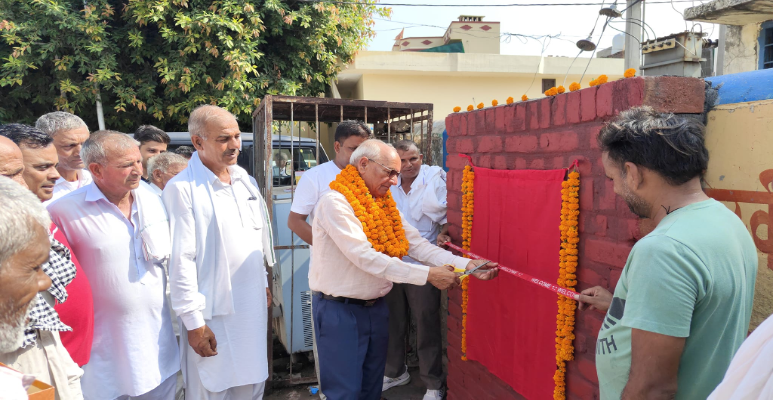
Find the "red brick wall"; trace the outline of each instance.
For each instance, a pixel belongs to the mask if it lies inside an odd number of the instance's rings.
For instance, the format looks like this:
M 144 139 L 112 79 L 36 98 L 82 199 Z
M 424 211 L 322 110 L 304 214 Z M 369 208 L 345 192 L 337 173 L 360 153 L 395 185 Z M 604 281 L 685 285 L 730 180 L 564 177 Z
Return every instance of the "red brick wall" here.
M 466 160 L 455 154 L 462 153 L 472 156 L 474 165 L 493 169 L 555 169 L 567 167 L 578 158 L 581 177 L 580 204 L 580 261 L 578 271 L 579 291 L 599 284 L 613 291 L 627 256 L 635 241 L 648 231 L 646 221 L 639 221 L 613 191 L 612 182 L 605 178 L 596 138 L 603 124 L 622 110 L 641 105 L 649 105 L 660 111 L 679 113 L 703 113 L 704 83 L 701 79 L 669 77 L 639 77 L 622 80 L 553 97 L 449 115 L 446 119 L 448 159 L 448 192 L 450 233 L 456 243 L 461 243 L 461 179 Z M 449 400 L 479 399 L 521 399 L 521 396 L 475 361 L 461 361 L 461 289 L 449 290 L 448 342 L 449 372 Z M 575 360 L 568 364 L 567 391 L 569 399 L 598 399 L 598 383 L 594 361 L 596 335 L 602 324 L 603 314 L 598 312 L 578 312 L 576 320 Z

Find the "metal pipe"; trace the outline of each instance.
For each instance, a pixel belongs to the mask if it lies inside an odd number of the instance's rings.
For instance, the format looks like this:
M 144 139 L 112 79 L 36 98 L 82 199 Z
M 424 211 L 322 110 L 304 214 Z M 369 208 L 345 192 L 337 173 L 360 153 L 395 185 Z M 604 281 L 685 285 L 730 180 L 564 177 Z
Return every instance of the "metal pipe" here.
M 414 123 L 413 119 L 414 115 L 414 111 L 412 108 L 410 111 L 411 113 L 410 118 L 411 120 L 410 124 L 411 124 L 410 128 L 411 142 L 412 140 L 415 144 L 414 135 Z
M 391 141 L 391 108 L 388 107 L 387 110 L 387 143 L 390 143 Z
M 295 295 L 294 290 L 294 271 L 295 267 L 294 260 L 294 250 L 290 250 L 291 254 L 291 288 L 290 321 L 290 362 L 289 373 L 290 379 L 292 382 L 293 368 L 293 347 L 294 325 L 294 299 Z M 294 199 L 294 180 L 295 176 L 293 135 L 294 117 L 294 103 L 290 102 L 290 164 L 292 173 L 290 177 L 291 185 L 291 204 Z M 294 246 L 294 232 L 290 229 L 290 246 Z

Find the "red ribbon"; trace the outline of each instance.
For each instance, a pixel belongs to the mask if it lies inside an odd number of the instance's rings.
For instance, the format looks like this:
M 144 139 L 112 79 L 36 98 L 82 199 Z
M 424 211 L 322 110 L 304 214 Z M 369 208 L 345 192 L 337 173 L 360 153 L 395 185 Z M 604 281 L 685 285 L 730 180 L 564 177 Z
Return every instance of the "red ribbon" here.
M 579 301 L 579 293 L 558 286 L 541 280 L 529 275 L 506 267 L 500 264 L 497 268 L 524 280 L 569 298 Z M 458 246 L 457 246 L 450 242 L 446 242 L 446 245 L 453 249 L 470 256 L 472 259 L 485 260 L 487 259 L 469 251 L 465 250 Z

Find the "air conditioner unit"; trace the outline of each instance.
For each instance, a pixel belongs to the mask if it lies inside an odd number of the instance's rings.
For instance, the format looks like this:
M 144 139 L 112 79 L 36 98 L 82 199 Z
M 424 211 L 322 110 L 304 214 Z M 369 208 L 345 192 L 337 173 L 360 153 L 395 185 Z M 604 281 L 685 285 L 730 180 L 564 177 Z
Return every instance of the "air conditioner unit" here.
M 291 202 L 290 193 L 285 191 L 286 187 L 275 187 L 272 197 L 274 241 L 278 263 L 273 270 L 273 275 L 275 303 L 273 324 L 275 332 L 289 354 L 293 354 L 301 352 L 309 352 L 313 350 L 313 337 L 311 307 L 312 295 L 309 286 L 308 276 L 310 260 L 310 250 L 305 242 L 296 235 L 292 235 L 294 244 L 302 248 L 289 249 L 291 241 L 291 232 L 287 226 L 286 222 L 290 212 Z

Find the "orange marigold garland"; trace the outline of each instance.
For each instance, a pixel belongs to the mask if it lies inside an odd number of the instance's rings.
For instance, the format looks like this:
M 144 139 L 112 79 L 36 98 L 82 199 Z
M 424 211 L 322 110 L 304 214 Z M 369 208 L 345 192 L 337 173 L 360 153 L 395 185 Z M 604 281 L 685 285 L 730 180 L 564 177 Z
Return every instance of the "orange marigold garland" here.
M 578 228 L 579 206 L 579 174 L 576 170 L 569 173 L 569 180 L 562 182 L 562 204 L 560 229 L 561 239 L 560 262 L 560 274 L 557 284 L 562 287 L 574 290 L 577 283 L 578 250 L 577 245 L 579 241 Z M 566 297 L 558 295 L 558 308 L 556 338 L 556 359 L 557 367 L 554 377 L 555 384 L 554 395 L 554 400 L 564 400 L 566 396 L 566 385 L 565 381 L 566 367 L 566 362 L 573 360 L 574 346 L 573 348 L 576 302 Z
M 453 108 L 453 112 L 456 113 L 461 111 L 461 107 L 457 106 Z
M 636 69 L 632 68 L 630 68 L 624 71 L 624 77 L 626 78 L 630 78 L 635 76 L 636 74 Z
M 575 82 L 572 82 L 569 87 L 569 91 L 572 92 L 579 90 L 580 90 L 581 87 L 579 83 Z
M 513 103 L 514 101 L 513 97 L 511 96 L 506 99 L 506 104 L 508 104 L 508 105 Z
M 409 246 L 402 225 L 400 214 L 390 192 L 380 198 L 373 198 L 355 166 L 349 165 L 339 173 L 334 181 L 329 184 L 330 188 L 343 194 L 353 209 L 356 216 L 360 221 L 364 232 L 375 250 L 392 257 L 402 258 L 407 254 Z
M 463 214 L 462 219 L 462 230 L 463 248 L 470 251 L 471 236 L 471 232 L 473 217 L 474 197 L 473 193 L 474 185 L 474 172 L 471 166 L 467 165 L 463 170 L 462 191 L 462 210 Z M 462 291 L 462 338 L 461 342 L 462 352 L 462 360 L 467 360 L 466 353 L 466 329 L 468 296 L 468 283 L 469 279 L 463 279 L 461 283 Z

